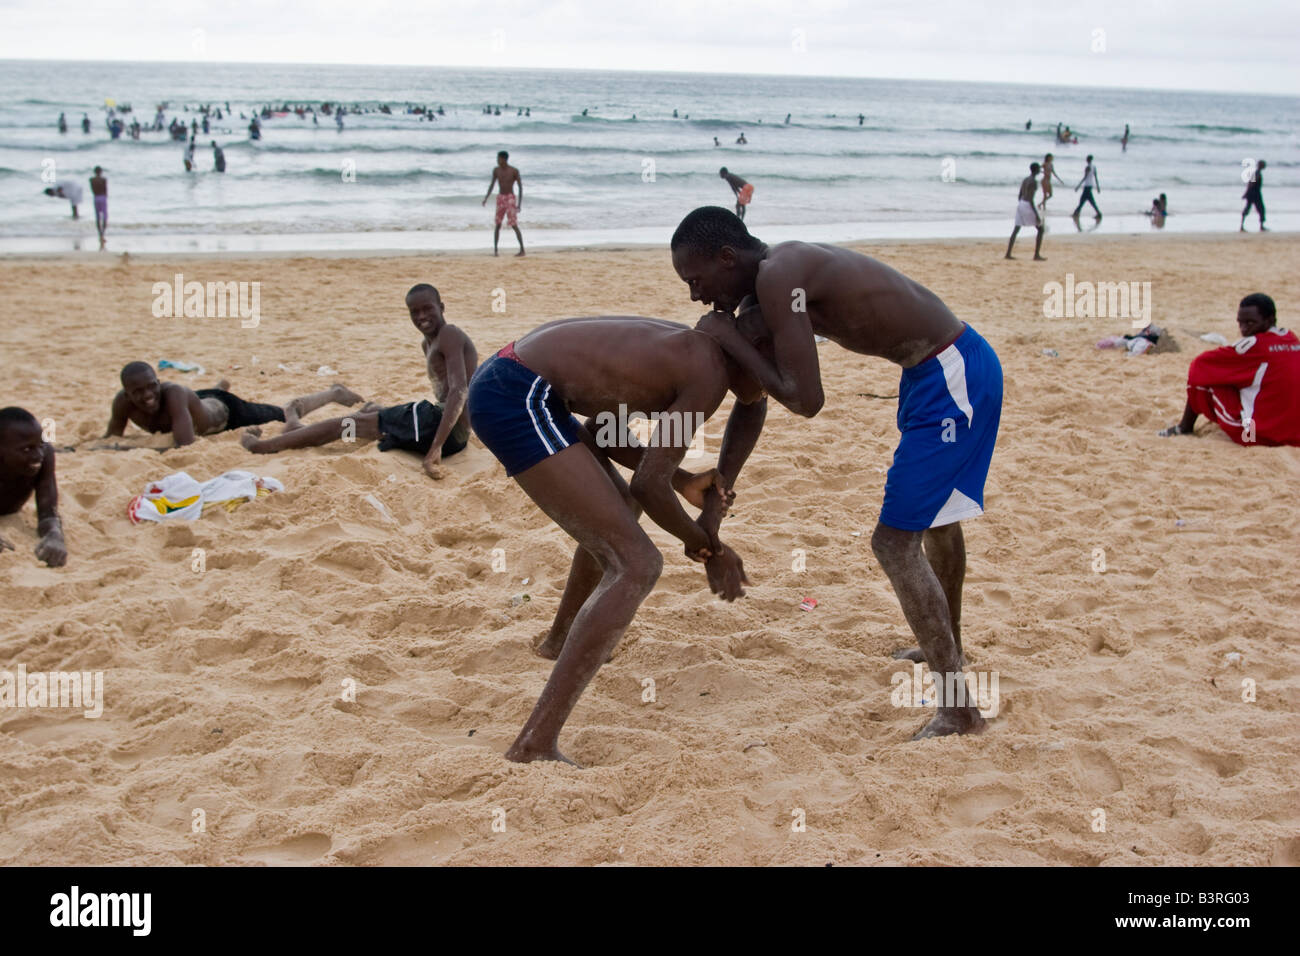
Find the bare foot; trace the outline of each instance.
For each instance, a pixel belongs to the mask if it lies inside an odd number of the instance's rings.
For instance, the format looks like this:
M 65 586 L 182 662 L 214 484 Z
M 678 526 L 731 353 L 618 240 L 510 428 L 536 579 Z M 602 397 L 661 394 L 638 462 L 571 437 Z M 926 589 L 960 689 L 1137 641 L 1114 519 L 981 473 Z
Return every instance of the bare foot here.
M 227 379 L 223 378 L 218 381 L 215 387 L 222 390 L 229 390 L 231 382 Z
M 1034 261 L 1047 261 L 1045 257 L 1036 254 L 1034 257 Z
M 375 412 L 382 410 L 382 406 L 375 402 L 371 401 L 366 401 L 358 411 L 362 413 Z
M 336 383 L 332 386 L 334 394 L 333 401 L 338 403 L 350 407 L 364 401 L 363 397 L 349 389 L 341 383 Z
M 1009 253 L 1004 256 L 1004 258 L 1009 260 L 1013 260 L 1016 258 Z
M 257 426 L 249 426 L 242 434 L 240 440 L 241 444 L 248 450 L 254 453 L 261 453 L 260 449 L 261 441 L 261 429 Z
M 516 257 L 524 257 L 526 253 L 522 250 L 516 254 Z
M 983 732 L 986 727 L 986 722 L 975 707 L 939 709 L 935 717 L 910 739 L 914 740 L 957 734 L 977 734 Z
M 515 743 L 505 754 L 506 759 L 513 762 L 526 763 L 543 760 L 548 760 L 566 763 L 579 769 L 583 769 L 581 765 L 563 755 L 557 748 L 553 747 L 549 749 L 532 749 Z
M 567 638 L 567 634 L 559 638 L 549 630 L 542 641 L 533 647 L 533 652 L 538 656 L 550 660 L 558 660 Z M 613 650 L 605 659 L 605 663 L 609 663 L 613 658 Z

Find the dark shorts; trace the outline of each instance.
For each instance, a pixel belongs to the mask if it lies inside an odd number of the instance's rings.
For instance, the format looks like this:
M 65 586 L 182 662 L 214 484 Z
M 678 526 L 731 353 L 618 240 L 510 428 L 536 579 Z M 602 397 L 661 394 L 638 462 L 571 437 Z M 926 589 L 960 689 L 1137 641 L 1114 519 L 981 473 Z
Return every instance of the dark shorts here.
M 378 422 L 380 434 L 379 451 L 385 451 L 396 449 L 427 456 L 442 419 L 442 407 L 426 400 L 422 400 L 381 409 L 378 413 Z M 457 422 L 442 445 L 442 454 L 444 458 L 462 451 L 466 447 L 468 439 L 468 426 Z
M 498 353 L 479 366 L 469 385 L 468 406 L 473 430 L 504 466 L 508 476 L 517 475 L 573 444 L 581 442 L 581 426 L 546 380 L 529 369 L 517 360 Z
M 196 394 L 201 398 L 213 397 L 222 402 L 228 409 L 228 416 L 224 430 L 231 430 L 249 426 L 260 425 L 273 421 L 284 422 L 285 418 L 283 407 L 275 405 L 247 402 L 225 390 L 213 388 L 196 390 Z

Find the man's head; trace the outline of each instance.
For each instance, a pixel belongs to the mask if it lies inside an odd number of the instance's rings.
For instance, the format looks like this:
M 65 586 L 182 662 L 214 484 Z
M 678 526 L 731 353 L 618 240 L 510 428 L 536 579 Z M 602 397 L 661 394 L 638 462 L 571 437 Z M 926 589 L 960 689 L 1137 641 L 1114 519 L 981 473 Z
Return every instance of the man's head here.
M 1246 337 L 1260 334 L 1276 326 L 1276 310 L 1274 301 L 1268 295 L 1261 293 L 1253 293 L 1243 298 L 1238 307 L 1237 322 L 1241 336 Z
M 152 367 L 147 363 L 140 361 L 129 362 L 121 369 L 120 378 L 123 390 L 129 403 L 140 410 L 151 413 L 160 408 L 161 396 L 161 386 Z
M 1030 163 L 1030 167 L 1031 174 L 1036 176 L 1040 172 L 1041 166 L 1036 162 Z
M 1045 155 L 1045 162 L 1054 162 L 1054 155 L 1050 153 Z
M 4 474 L 34 476 L 40 471 L 44 458 L 44 440 L 39 422 L 30 412 L 19 407 L 13 406 L 0 409 L 0 469 Z
M 1090 164 L 1093 160 L 1093 154 L 1092 156 L 1091 154 L 1086 156 L 1086 162 Z
M 502 167 L 507 165 L 509 156 L 508 151 L 500 150 L 497 155 L 498 165 Z
M 412 322 L 421 333 L 427 336 L 437 334 L 445 323 L 443 312 L 443 305 L 438 290 L 430 284 L 423 283 L 413 286 L 408 292 L 405 299 Z
M 729 172 L 725 166 L 721 167 L 719 172 L 720 178 L 725 178 Z
M 1265 169 L 1267 165 L 1265 161 L 1261 159 L 1256 165 L 1256 170 L 1261 170 Z
M 753 293 L 758 264 L 765 249 L 764 244 L 750 234 L 741 220 L 729 210 L 714 205 L 695 209 L 684 218 L 673 235 L 670 245 L 674 269 L 690 288 L 692 301 L 702 301 L 719 311 L 733 312 L 745 295 Z
M 95 166 L 93 171 L 96 176 L 100 176 L 102 173 L 102 167 L 98 166 Z

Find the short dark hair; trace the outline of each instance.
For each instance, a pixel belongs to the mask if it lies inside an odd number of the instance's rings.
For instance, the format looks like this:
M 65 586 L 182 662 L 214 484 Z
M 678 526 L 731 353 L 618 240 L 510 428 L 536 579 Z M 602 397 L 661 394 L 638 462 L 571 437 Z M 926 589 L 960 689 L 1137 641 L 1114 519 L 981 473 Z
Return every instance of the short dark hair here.
M 1261 293 L 1253 293 L 1244 297 L 1239 304 L 1239 307 L 1255 307 L 1263 317 L 1271 322 L 1276 322 L 1276 309 L 1274 301 L 1268 295 Z
M 440 293 L 435 287 L 427 283 L 420 283 L 413 286 L 407 293 L 405 297 L 407 299 L 421 293 L 432 293 L 437 300 L 441 302 Z
M 725 174 L 728 172 L 727 167 L 724 166 L 720 168 L 720 174 Z
M 123 366 L 120 373 L 120 379 L 124 384 L 128 377 L 140 374 L 146 372 L 153 374 L 153 368 L 147 362 L 139 361 L 132 361 Z
M 724 246 L 731 246 L 737 250 L 756 251 L 764 246 L 762 242 L 750 234 L 743 222 L 731 211 L 718 206 L 704 206 L 696 209 L 686 215 L 673 234 L 670 244 L 672 252 L 683 247 L 687 252 L 713 256 Z
M 1086 156 L 1086 161 L 1090 163 L 1093 159 L 1093 155 L 1090 154 Z
M 509 155 L 506 150 L 502 150 L 497 153 L 498 158 L 504 158 L 508 159 Z
M 0 432 L 7 430 L 11 425 L 28 424 L 40 427 L 39 422 L 34 415 L 25 409 L 15 406 L 0 408 Z
M 1030 167 L 1031 173 L 1037 173 L 1041 169 L 1040 165 L 1036 162 L 1031 162 Z

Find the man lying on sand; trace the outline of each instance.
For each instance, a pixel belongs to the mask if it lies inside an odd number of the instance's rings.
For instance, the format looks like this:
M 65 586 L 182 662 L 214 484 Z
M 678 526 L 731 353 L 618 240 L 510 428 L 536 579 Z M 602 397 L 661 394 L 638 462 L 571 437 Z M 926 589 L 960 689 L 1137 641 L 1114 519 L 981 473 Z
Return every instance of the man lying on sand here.
M 750 430 L 743 434 L 729 428 L 722 445 L 718 468 L 737 473 L 761 429 L 766 401 L 759 386 L 730 362 L 711 339 L 682 325 L 650 318 L 603 317 L 561 320 L 543 325 L 486 360 L 469 384 L 469 409 L 473 430 L 534 502 L 578 543 L 556 618 L 538 653 L 557 662 L 537 704 L 505 757 L 520 762 L 545 759 L 569 761 L 558 750 L 559 733 L 587 684 L 610 655 L 661 572 L 663 557 L 637 522 L 642 508 L 658 526 L 682 540 L 688 557 L 704 563 L 710 589 L 729 602 L 742 594 L 747 581 L 740 558 L 716 537 L 727 503 L 716 469 L 697 476 L 678 468 L 696 430 L 716 410 L 730 388 L 749 411 Z M 625 424 L 639 414 L 655 416 L 658 425 L 647 446 L 640 446 Z M 675 492 L 704 510 L 696 521 L 685 512 Z M 634 469 L 629 485 L 610 462 Z M 572 415 L 594 416 L 583 426 Z
M 1162 437 L 1192 434 L 1199 414 L 1215 422 L 1236 444 L 1300 445 L 1300 339 L 1291 331 L 1276 328 L 1276 303 L 1266 294 L 1254 293 L 1240 300 L 1236 323 L 1243 338 L 1233 345 L 1206 351 L 1193 360 L 1188 373 L 1187 400 L 1182 420 L 1158 433 Z
M 246 448 L 257 454 L 321 445 L 342 439 L 367 441 L 379 439 L 381 452 L 395 448 L 422 455 L 424 471 L 432 478 L 442 479 L 441 459 L 463 450 L 468 443 L 469 419 L 465 410 L 469 378 L 477 368 L 477 353 L 471 340 L 460 328 L 445 322 L 444 307 L 436 287 L 419 283 L 406 294 L 406 302 L 412 323 L 423 335 L 421 345 L 428 375 L 439 405 L 423 400 L 385 408 L 366 406 L 357 414 L 305 426 L 288 424 L 280 436 L 262 439 L 260 428 L 249 428 L 240 439 Z
M 16 513 L 35 491 L 38 520 L 36 557 L 51 567 L 60 567 L 66 563 L 67 553 L 57 508 L 58 494 L 55 472 L 55 452 L 53 446 L 44 441 L 40 424 L 30 412 L 18 407 L 0 408 L 0 516 Z M 0 537 L 0 552 L 14 549 L 14 545 Z
M 830 245 L 788 242 L 770 247 L 750 235 L 739 219 L 721 207 L 702 207 L 685 216 L 671 240 L 674 269 L 690 289 L 692 301 L 708 302 L 715 309 L 697 324 L 774 398 L 794 413 L 812 418 L 824 402 L 815 333 L 855 353 L 885 358 L 902 368 L 897 423 L 903 434 L 887 476 L 882 510 L 871 545 L 893 588 L 920 647 L 895 656 L 928 663 L 939 687 L 964 666 L 960 635 L 961 596 L 966 561 L 960 521 L 983 514 L 983 490 L 997 435 L 1002 401 L 1002 374 L 997 355 L 982 337 L 959 319 L 929 290 L 879 261 Z M 940 700 L 936 715 L 916 737 L 980 731 L 984 722 L 974 704 Z M 773 339 L 773 359 L 752 346 L 730 313 L 756 304 Z M 736 477 L 724 469 L 724 483 Z
M 103 438 L 123 436 L 128 420 L 150 433 L 173 433 L 177 447 L 193 443 L 196 437 L 273 421 L 297 423 L 298 418 L 331 402 L 351 406 L 363 401 L 361 397 L 338 383 L 328 389 L 295 399 L 283 406 L 247 402 L 225 390 L 229 383 L 223 379 L 216 388 L 193 390 L 174 382 L 160 383 L 152 367 L 145 362 L 135 361 L 124 366 L 120 374 L 122 387 L 113 400 L 110 420 Z

